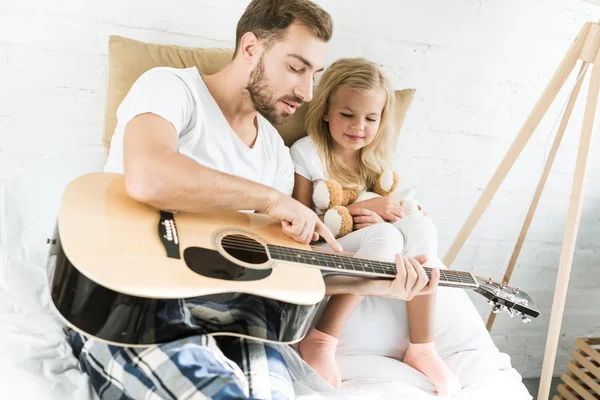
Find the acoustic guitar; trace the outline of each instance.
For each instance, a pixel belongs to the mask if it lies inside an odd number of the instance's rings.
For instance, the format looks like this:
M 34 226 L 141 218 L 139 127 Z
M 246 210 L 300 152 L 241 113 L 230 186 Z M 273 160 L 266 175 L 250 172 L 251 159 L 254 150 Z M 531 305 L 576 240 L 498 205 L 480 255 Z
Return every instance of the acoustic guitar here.
M 136 201 L 127 195 L 122 174 L 94 173 L 81 176 L 70 183 L 64 192 L 55 233 L 50 239 L 49 274 L 52 300 L 58 312 L 72 329 L 110 344 L 124 346 L 148 346 L 200 334 L 231 335 L 279 343 L 294 343 L 304 337 L 325 294 L 322 270 L 340 274 L 391 280 L 396 276 L 395 263 L 355 258 L 350 255 L 317 250 L 296 242 L 282 234 L 279 222 L 267 216 L 248 212 L 194 213 L 161 211 Z M 440 285 L 474 290 L 488 298 L 498 310 L 505 309 L 526 319 L 540 314 L 526 292 L 486 280 L 464 271 L 441 270 Z M 425 267 L 428 276 L 432 269 Z

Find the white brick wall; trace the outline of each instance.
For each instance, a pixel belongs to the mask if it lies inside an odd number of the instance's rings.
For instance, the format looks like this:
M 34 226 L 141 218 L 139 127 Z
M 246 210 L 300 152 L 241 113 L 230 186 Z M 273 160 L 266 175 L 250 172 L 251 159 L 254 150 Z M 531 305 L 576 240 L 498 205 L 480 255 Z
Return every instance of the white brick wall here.
M 418 92 L 401 136 L 396 158 L 406 184 L 419 186 L 426 209 L 439 226 L 441 254 L 445 252 L 582 24 L 599 19 L 600 9 L 577 0 L 321 0 L 321 4 L 335 17 L 335 34 L 329 49 L 329 62 L 341 56 L 365 56 L 385 66 L 397 88 L 416 87 Z M 164 0 L 0 0 L 0 178 L 13 177 L 44 155 L 84 145 L 100 143 L 107 64 L 107 37 L 112 33 L 147 41 L 193 46 L 233 46 L 235 25 L 248 0 L 181 0 L 175 3 Z M 501 315 L 492 334 L 498 346 L 512 356 L 515 367 L 526 377 L 539 376 L 575 157 L 583 102 L 579 102 L 513 279 L 533 296 L 544 314 L 528 326 Z M 453 266 L 501 279 L 550 144 L 548 137 L 567 96 L 564 90 L 511 173 Z M 600 147 L 595 139 L 556 372 L 562 372 L 576 336 L 600 334 L 600 247 Z M 485 319 L 489 310 L 480 298 L 473 298 Z

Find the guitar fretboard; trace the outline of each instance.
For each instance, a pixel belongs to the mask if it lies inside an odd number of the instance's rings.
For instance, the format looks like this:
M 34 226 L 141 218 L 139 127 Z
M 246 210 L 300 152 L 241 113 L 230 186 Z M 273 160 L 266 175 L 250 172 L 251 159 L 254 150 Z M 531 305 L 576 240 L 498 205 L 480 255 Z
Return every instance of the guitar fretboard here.
M 273 245 L 267 245 L 268 250 L 272 258 L 278 260 L 299 263 L 306 265 L 318 267 L 323 270 L 335 271 L 341 274 L 358 275 L 369 277 L 374 277 L 394 279 L 396 275 L 396 268 L 395 263 L 362 259 L 338 254 L 296 249 Z M 477 287 L 478 284 L 473 275 L 468 272 L 451 270 L 444 270 L 440 269 L 440 286 L 465 287 Z M 431 277 L 431 268 L 424 267 L 428 277 Z

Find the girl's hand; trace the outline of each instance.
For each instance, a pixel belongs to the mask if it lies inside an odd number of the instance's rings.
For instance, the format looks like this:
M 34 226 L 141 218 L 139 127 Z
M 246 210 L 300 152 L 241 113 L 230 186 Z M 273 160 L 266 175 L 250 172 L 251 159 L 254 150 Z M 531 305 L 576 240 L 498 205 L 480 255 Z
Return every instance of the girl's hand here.
M 353 218 L 354 225 L 354 229 L 357 230 L 370 226 L 374 224 L 381 223 L 385 222 L 385 220 L 375 212 L 367 209 L 351 209 L 349 211 Z
M 387 222 L 396 222 L 400 218 L 405 216 L 403 209 L 399 202 L 389 197 L 378 197 L 352 204 L 349 208 L 349 210 L 356 209 L 367 209 L 376 213 Z
M 427 256 L 418 256 L 414 258 L 405 257 L 397 254 L 395 259 L 397 272 L 396 279 L 388 283 L 388 289 L 383 295 L 383 297 L 389 297 L 408 301 L 412 300 L 415 296 L 421 295 L 430 294 L 436 291 L 439 281 L 440 274 L 439 269 L 435 268 L 431 269 L 431 279 L 428 278 L 423 266 L 427 261 Z

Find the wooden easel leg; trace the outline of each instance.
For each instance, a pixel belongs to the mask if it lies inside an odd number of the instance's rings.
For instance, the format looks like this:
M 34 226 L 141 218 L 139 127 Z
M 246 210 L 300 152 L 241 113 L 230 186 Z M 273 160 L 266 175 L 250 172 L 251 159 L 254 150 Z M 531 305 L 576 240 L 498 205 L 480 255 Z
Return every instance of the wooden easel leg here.
M 516 264 L 536 210 L 551 169 L 567 126 L 582 85 L 585 74 L 590 63 L 583 62 L 578 74 L 576 84 L 570 96 L 562 119 L 555 138 L 545 164 L 543 172 L 539 181 L 523 225 L 516 243 L 504 276 L 502 282 L 509 283 Z M 496 314 L 491 311 L 486 326 L 490 332 L 495 320 Z
M 558 271 L 545 351 L 540 384 L 538 395 L 538 400 L 544 400 L 548 399 L 559 339 L 573 257 L 581 213 L 582 201 L 584 190 L 585 174 L 588 163 L 588 157 L 590 148 L 595 115 L 600 87 L 600 50 L 596 56 L 591 75 L 586 105 L 572 187 L 571 196 Z
M 559 91 L 572 71 L 580 55 L 592 23 L 587 22 L 581 29 L 578 36 L 571 46 L 534 108 L 491 179 L 445 256 L 444 261 L 445 266 L 450 266 L 469 236 L 508 173 L 512 167 Z

